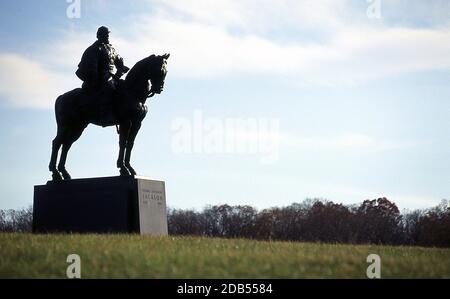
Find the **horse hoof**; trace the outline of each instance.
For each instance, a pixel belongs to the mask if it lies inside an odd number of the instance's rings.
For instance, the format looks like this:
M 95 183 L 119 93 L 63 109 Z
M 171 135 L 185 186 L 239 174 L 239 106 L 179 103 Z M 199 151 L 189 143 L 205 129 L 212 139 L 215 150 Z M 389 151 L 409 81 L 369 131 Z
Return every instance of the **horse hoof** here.
M 132 165 L 126 165 L 126 167 L 129 171 L 131 174 L 131 175 L 135 176 L 137 174 L 135 170 L 133 169 L 134 168 L 130 166 Z
M 61 175 L 58 171 L 54 171 L 52 174 L 52 181 L 63 181 L 63 177 Z
M 64 180 L 71 180 L 71 176 L 70 175 L 65 168 L 63 169 L 59 169 L 59 171 L 61 174 Z
M 121 167 L 120 170 L 120 175 L 122 176 L 129 177 L 127 176 L 132 176 L 132 175 L 129 170 L 125 167 Z

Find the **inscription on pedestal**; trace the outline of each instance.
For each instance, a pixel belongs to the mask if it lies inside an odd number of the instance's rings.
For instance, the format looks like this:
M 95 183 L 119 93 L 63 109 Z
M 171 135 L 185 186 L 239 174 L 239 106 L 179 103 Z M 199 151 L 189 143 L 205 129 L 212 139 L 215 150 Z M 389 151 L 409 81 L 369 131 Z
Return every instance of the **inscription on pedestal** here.
M 168 234 L 166 207 L 165 183 L 161 181 L 143 180 L 138 180 L 139 213 L 141 234 L 164 235 Z

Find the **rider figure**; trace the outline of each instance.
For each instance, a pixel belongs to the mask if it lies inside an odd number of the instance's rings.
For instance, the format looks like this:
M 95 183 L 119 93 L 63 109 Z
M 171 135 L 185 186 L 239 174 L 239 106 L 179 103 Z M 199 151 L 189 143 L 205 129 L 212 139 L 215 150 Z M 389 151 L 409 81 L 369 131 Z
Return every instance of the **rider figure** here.
M 81 61 L 75 74 L 83 81 L 82 89 L 90 93 L 101 93 L 100 99 L 101 115 L 102 116 L 106 105 L 110 98 L 113 96 L 116 89 L 117 83 L 121 76 L 129 71 L 129 68 L 125 66 L 122 58 L 118 55 L 113 47 L 109 42 L 109 35 L 110 31 L 107 27 L 103 26 L 97 30 L 97 41 L 87 48 L 83 54 Z

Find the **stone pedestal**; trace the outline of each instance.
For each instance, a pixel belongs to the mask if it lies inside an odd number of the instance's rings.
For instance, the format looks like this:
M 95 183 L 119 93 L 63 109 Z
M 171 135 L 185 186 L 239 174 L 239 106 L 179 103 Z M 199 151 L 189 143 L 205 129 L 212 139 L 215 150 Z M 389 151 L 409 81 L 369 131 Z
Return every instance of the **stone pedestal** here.
M 135 233 L 155 235 L 168 235 L 167 221 L 165 183 L 138 176 L 134 177 L 112 177 L 69 180 L 71 181 L 50 182 L 45 185 L 35 186 L 34 193 L 33 220 L 33 232 L 38 233 Z

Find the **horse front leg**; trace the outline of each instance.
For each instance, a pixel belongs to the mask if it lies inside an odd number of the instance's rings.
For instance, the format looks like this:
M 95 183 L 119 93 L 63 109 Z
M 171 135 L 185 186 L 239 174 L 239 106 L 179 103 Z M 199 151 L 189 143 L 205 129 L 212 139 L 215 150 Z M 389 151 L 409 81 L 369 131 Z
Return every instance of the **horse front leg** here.
M 130 164 L 131 154 L 134 144 L 135 139 L 141 127 L 141 121 L 138 122 L 134 123 L 133 123 L 130 129 L 130 130 L 126 147 L 125 157 L 124 161 L 125 165 L 132 175 L 136 175 L 136 172 Z
M 121 124 L 120 123 L 119 130 L 119 153 L 117 162 L 117 166 L 120 170 L 120 175 L 123 176 L 131 176 L 131 174 L 124 162 L 125 150 L 127 146 L 127 142 L 130 131 L 130 127 L 131 125 L 129 121 Z

